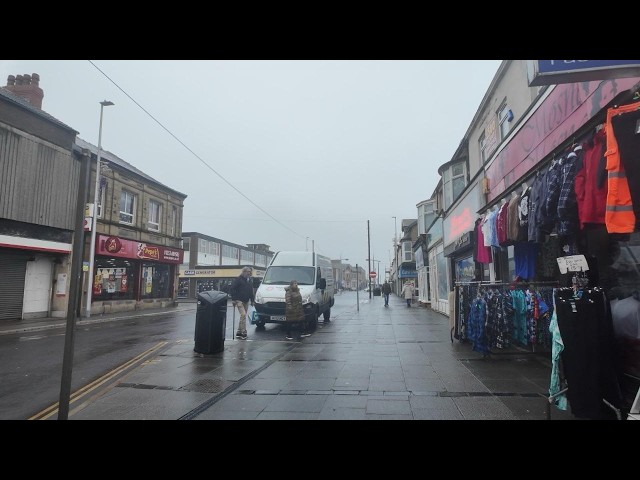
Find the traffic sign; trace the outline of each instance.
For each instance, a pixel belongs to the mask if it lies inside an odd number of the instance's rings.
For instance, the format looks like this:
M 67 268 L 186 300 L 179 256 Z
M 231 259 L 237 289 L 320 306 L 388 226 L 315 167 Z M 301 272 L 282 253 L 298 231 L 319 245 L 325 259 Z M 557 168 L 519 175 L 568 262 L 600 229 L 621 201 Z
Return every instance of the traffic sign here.
M 377 273 L 375 271 L 371 271 L 369 274 L 369 276 L 371 279 L 375 279 L 377 277 Z

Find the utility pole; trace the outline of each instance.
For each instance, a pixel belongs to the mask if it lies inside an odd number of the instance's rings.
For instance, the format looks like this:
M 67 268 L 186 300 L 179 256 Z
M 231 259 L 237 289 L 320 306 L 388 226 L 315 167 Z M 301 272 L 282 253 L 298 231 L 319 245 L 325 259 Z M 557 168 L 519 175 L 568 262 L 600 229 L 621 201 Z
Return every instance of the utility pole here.
M 369 220 L 367 220 L 368 240 L 368 266 L 369 288 L 369 299 L 373 298 L 372 297 L 371 284 L 371 278 L 370 274 L 371 270 L 371 260 L 370 239 L 370 233 Z
M 75 226 L 71 262 L 71 274 L 69 284 L 69 295 L 67 307 L 67 313 L 61 381 L 58 410 L 58 420 L 67 420 L 68 416 L 71 392 L 71 385 L 74 351 L 75 330 L 77 315 L 78 302 L 81 294 L 82 260 L 82 253 L 84 246 L 84 212 L 89 189 L 90 169 L 90 150 L 83 149 L 80 160 L 81 164 L 76 210 Z

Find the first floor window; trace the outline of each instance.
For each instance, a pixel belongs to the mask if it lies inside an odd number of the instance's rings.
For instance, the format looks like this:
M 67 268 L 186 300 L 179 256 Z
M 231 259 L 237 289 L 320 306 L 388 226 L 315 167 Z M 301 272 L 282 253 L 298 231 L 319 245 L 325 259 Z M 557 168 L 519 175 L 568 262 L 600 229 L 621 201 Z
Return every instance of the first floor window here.
M 156 232 L 160 230 L 161 206 L 161 204 L 155 201 L 149 201 L 149 210 L 148 214 L 149 216 L 148 225 L 148 229 Z
M 135 196 L 131 193 L 126 191 L 122 191 L 120 201 L 120 223 L 132 225 L 134 224 L 135 200 Z

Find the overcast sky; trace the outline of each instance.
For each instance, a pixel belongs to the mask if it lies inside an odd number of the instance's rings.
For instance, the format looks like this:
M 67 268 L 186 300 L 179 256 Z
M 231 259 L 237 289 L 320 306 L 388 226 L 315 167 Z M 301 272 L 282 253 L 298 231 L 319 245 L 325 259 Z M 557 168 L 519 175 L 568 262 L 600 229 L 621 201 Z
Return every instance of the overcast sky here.
M 266 243 L 273 251 L 311 249 L 335 259 L 343 258 L 367 268 L 369 223 L 371 254 L 380 270 L 389 267 L 397 216 L 398 235 L 403 218 L 417 218 L 417 203 L 430 197 L 439 179 L 437 168 L 452 158 L 500 64 L 500 60 L 363 61 L 359 60 L 157 61 L 111 60 L 0 60 L 3 87 L 8 75 L 39 73 L 44 96 L 43 110 L 79 132 L 79 137 L 97 146 L 101 100 L 115 102 L 104 110 L 101 146 L 165 185 L 187 195 L 184 205 L 183 231 L 194 231 L 239 244 Z

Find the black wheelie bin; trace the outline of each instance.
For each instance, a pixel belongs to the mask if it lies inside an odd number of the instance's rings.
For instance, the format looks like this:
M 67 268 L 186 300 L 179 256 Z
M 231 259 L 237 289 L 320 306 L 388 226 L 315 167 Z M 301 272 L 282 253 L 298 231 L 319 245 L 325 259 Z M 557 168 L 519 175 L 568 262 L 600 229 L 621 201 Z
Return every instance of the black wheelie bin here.
M 228 294 L 221 291 L 212 290 L 199 293 L 197 297 L 197 308 L 194 339 L 195 341 L 194 352 L 202 354 L 211 354 L 220 352 L 224 350 L 224 345 L 226 326 L 226 315 Z

